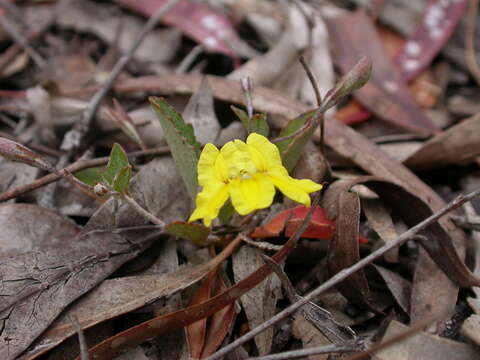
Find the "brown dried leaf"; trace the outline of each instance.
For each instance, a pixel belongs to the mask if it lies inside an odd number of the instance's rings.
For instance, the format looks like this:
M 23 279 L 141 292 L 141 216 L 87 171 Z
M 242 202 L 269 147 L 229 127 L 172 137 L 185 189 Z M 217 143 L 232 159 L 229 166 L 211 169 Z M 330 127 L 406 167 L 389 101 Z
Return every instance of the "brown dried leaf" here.
M 239 299 L 245 311 L 249 324 L 250 328 L 254 328 L 274 315 L 276 310 L 276 303 L 281 295 L 280 281 L 275 275 L 269 277 L 259 285 L 251 290 Z M 233 268 L 235 281 L 237 282 L 249 275 L 256 269 L 265 264 L 260 251 L 252 247 L 244 246 L 233 255 Z M 274 332 L 274 328 L 270 328 L 253 338 L 257 347 L 260 355 L 264 355 L 270 353 Z
M 48 209 L 32 204 L 5 204 L 0 207 L 0 222 L 1 226 L 0 237 L 0 253 L 4 254 L 8 253 L 15 254 L 41 250 L 45 247 L 54 246 L 62 246 L 63 243 L 71 241 L 77 235 L 80 230 L 71 220 L 58 214 L 52 210 Z
M 66 306 L 102 281 L 125 262 L 133 258 L 151 244 L 153 238 L 139 233 L 131 234 L 128 238 L 107 232 L 103 233 L 92 233 L 70 241 L 62 242 L 54 247 L 43 247 L 39 250 L 13 256 L 6 255 L 0 258 L 0 268 L 3 298 L 0 307 L 1 326 L 3 330 L 0 336 L 0 353 L 5 354 L 5 359 L 13 359 L 26 349 L 52 322 Z
M 397 302 L 405 313 L 409 314 L 410 302 L 411 290 L 412 286 L 410 282 L 406 280 L 398 274 L 378 265 L 373 265 L 385 282 L 387 286 Z
M 127 277 L 106 280 L 100 285 L 67 309 L 60 317 L 55 320 L 50 328 L 34 343 L 33 348 L 23 355 L 21 359 L 34 359 L 76 333 L 69 318 L 73 314 L 77 316 L 83 329 L 87 329 L 102 322 L 129 312 L 144 306 L 162 297 L 168 296 L 189 286 L 203 277 L 211 268 L 208 263 L 192 267 L 186 267 L 174 272 L 160 276 L 156 275 L 147 275 Z
M 473 346 L 443 338 L 423 332 L 396 343 L 380 351 L 373 355 L 373 360 L 391 360 L 422 359 L 451 360 L 454 359 L 471 360 L 478 359 L 478 351 Z M 389 326 L 383 340 L 383 342 L 408 330 L 409 327 L 396 321 L 392 321 Z
M 214 142 L 217 137 L 220 130 L 220 125 L 215 113 L 212 92 L 207 79 L 206 76 L 202 81 L 199 87 L 193 94 L 185 108 L 182 115 L 185 122 L 191 124 L 194 128 L 195 136 L 198 142 L 205 144 L 209 142 Z
M 360 57 L 366 54 L 372 58 L 374 71 L 370 80 L 363 88 L 354 93 L 355 98 L 368 109 L 386 121 L 412 132 L 427 135 L 435 131 L 435 127 L 428 118 L 423 115 L 410 94 L 401 75 L 390 61 L 382 48 L 374 27 L 370 19 L 362 12 L 356 12 L 333 19 L 329 19 L 328 23 L 332 40 L 335 45 L 337 62 L 344 72 L 348 71 Z
M 362 208 L 369 223 L 382 240 L 386 243 L 395 240 L 398 236 L 389 211 L 380 199 L 362 199 Z M 384 257 L 387 262 L 396 263 L 398 262 L 398 248 L 395 248 L 385 254 Z
M 465 120 L 443 132 L 435 136 L 424 144 L 422 147 L 404 161 L 405 165 L 411 168 L 423 170 L 451 165 L 464 165 L 473 162 L 480 154 L 480 143 L 479 139 L 480 129 L 480 114 L 469 119 Z
M 360 203 L 358 194 L 352 192 L 342 191 L 338 197 L 338 210 L 336 218 L 336 226 L 335 235 L 329 246 L 327 258 L 329 270 L 332 276 L 344 269 L 358 262 L 360 258 L 358 243 L 360 211 Z M 337 285 L 337 287 L 346 298 L 358 305 L 369 308 L 375 308 L 371 301 L 368 282 L 363 271 L 359 271 Z

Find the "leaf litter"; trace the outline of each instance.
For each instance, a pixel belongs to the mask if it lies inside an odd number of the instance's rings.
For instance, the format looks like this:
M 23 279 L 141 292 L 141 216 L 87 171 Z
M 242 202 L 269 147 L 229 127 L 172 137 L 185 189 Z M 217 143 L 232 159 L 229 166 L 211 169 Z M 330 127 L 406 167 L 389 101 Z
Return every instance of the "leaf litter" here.
M 7 359 L 76 358 L 65 341 L 78 332 L 69 319 L 76 315 L 83 329 L 112 329 L 100 343 L 87 331 L 90 356 L 107 360 L 129 349 L 128 356 L 149 360 L 182 356 L 217 359 L 225 349 L 253 357 L 305 349 L 310 357 L 327 358 L 326 353 L 374 352 L 373 359 L 401 359 L 406 350 L 410 357 L 430 359 L 477 358 L 479 353 L 469 342 L 478 343 L 478 251 L 472 207 L 446 214 L 404 245 L 392 249 L 366 267 L 337 282 L 335 292 L 325 294 L 282 322 L 266 326 L 283 309 L 302 300 L 304 289 L 315 289 L 331 277 L 339 276 L 377 249 L 397 242 L 401 233 L 440 210 L 455 195 L 472 190 L 463 179 L 479 183 L 478 116 L 470 104 L 479 92 L 459 54 L 468 51 L 453 33 L 472 31 L 459 24 L 467 1 L 422 1 L 423 9 L 403 0 L 394 8 L 387 2 L 345 1 L 345 8 L 334 2 L 204 1 L 124 1 L 116 2 L 2 3 L 0 16 L 18 19 L 17 24 L 7 21 L 1 36 L 0 71 L 2 78 L 0 97 L 1 140 L 0 187 L 10 202 L 1 205 L 0 268 L 0 353 Z M 212 228 L 186 222 L 195 206 L 195 198 L 199 190 L 196 165 L 203 145 L 210 142 L 218 146 L 235 139 L 243 139 L 252 131 L 276 141 L 284 165 L 294 177 L 311 179 L 324 185 L 319 208 L 310 209 L 286 199 L 245 218 L 231 212 L 227 205 Z M 110 163 L 91 171 L 88 185 L 61 169 L 79 158 L 89 161 L 110 153 Z M 54 173 L 60 185 L 27 192 L 44 172 Z M 90 110 L 92 96 L 106 90 L 92 124 L 77 120 Z M 68 153 L 64 134 L 78 123 L 88 125 Z M 139 49 L 134 50 L 148 17 L 163 24 L 147 31 Z M 149 150 L 167 142 L 171 155 L 150 155 Z M 121 64 L 118 81 L 108 84 L 112 69 Z M 262 256 L 277 248 L 273 265 Z M 302 55 L 311 77 L 297 60 Z M 205 262 L 206 247 L 214 256 Z M 304 249 L 312 252 L 298 262 Z M 248 76 L 253 86 L 241 86 Z M 394 338 L 399 335 L 408 338 L 406 343 Z M 324 113 L 334 105 L 336 113 Z M 122 64 L 122 54 L 131 60 Z M 172 6 L 162 15 L 163 6 Z M 253 336 L 256 327 L 265 327 Z

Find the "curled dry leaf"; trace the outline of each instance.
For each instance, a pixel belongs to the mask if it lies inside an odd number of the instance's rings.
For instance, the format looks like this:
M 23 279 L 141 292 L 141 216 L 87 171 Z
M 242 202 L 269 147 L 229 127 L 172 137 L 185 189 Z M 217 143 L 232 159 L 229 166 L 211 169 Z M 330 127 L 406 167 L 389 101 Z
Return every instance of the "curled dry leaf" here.
M 359 228 L 360 212 L 360 203 L 358 194 L 346 191 L 342 191 L 338 197 L 338 203 L 336 219 L 337 224 L 334 237 L 329 246 L 327 257 L 328 267 L 332 276 L 357 262 L 360 258 L 358 243 Z M 337 287 L 344 296 L 355 304 L 377 311 L 379 310 L 373 300 L 369 287 L 367 279 L 363 271 L 359 271 L 337 285 Z
M 233 325 L 236 316 L 235 305 L 236 304 L 232 303 L 215 313 L 209 319 L 205 318 L 186 327 L 187 338 L 189 345 L 190 358 L 195 359 L 201 359 L 210 355 L 216 351 L 223 341 Z M 217 267 L 211 270 L 190 301 L 190 306 L 201 303 L 218 294 L 227 288 Z

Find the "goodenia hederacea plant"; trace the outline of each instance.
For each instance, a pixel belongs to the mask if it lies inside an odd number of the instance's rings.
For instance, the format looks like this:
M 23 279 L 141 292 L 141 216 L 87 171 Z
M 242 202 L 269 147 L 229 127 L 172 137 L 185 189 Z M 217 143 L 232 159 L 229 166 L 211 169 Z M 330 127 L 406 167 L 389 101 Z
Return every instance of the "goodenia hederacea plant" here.
M 323 186 L 307 179 L 298 180 L 290 177 L 287 170 L 282 164 L 279 149 L 265 137 L 256 133 L 252 133 L 248 137 L 246 142 L 236 140 L 226 143 L 220 150 L 214 145 L 210 143 L 205 145 L 198 162 L 198 181 L 203 190 L 196 196 L 196 208 L 188 221 L 203 219 L 205 226 L 210 226 L 213 220 L 217 217 L 222 206 L 230 198 L 233 206 L 239 214 L 245 215 L 259 209 L 267 208 L 272 204 L 275 193 L 275 188 L 279 189 L 284 195 L 297 202 L 309 206 L 311 201 L 309 194 L 321 189 Z

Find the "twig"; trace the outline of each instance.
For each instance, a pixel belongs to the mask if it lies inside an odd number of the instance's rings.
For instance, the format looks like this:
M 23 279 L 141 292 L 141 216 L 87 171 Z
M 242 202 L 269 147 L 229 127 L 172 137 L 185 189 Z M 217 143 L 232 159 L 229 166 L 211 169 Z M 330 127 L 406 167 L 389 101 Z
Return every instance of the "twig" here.
M 253 85 L 252 81 L 250 77 L 246 77 L 241 79 L 241 85 L 242 91 L 244 95 L 246 104 L 248 118 L 252 121 L 253 113 L 253 101 L 252 97 L 253 89 Z
M 340 353 L 346 353 L 350 352 L 355 351 L 355 345 L 350 344 L 346 345 L 329 344 L 327 345 L 296 350 L 279 353 L 265 356 L 257 357 L 247 358 L 247 360 L 281 360 L 297 358 L 306 357 L 319 354 Z
M 108 163 L 109 157 L 103 157 L 89 160 L 81 159 L 59 171 L 59 173 L 51 173 L 28 184 L 17 187 L 0 195 L 0 203 L 14 198 L 20 195 L 34 190 L 58 180 L 62 178 L 61 173 L 65 170 L 71 173 L 74 173 L 80 170 L 97 166 L 105 165 Z M 165 154 L 169 152 L 168 146 L 157 148 L 133 152 L 126 155 L 130 158 L 140 156 Z
M 162 229 L 166 224 L 151 213 L 146 210 L 137 203 L 133 198 L 126 194 L 121 194 L 121 199 L 126 201 L 136 212 L 147 220 L 158 226 Z
M 315 96 L 316 96 L 317 106 L 320 107 L 322 103 L 322 100 L 320 92 L 317 81 L 316 80 L 314 75 L 306 62 L 304 57 L 300 56 L 299 60 L 304 69 L 311 84 L 314 90 Z
M 68 317 L 78 335 L 79 346 L 80 350 L 80 354 L 81 360 L 89 360 L 88 348 L 86 342 L 83 330 L 82 329 L 78 319 L 75 315 L 68 315 Z
M 175 71 L 176 74 L 181 74 L 185 73 L 199 55 L 204 51 L 205 47 L 203 44 L 198 44 L 200 45 L 195 46 L 184 58 L 176 68 Z
M 36 64 L 38 67 L 43 68 L 46 64 L 46 62 L 40 54 L 32 47 L 28 43 L 28 37 L 23 36 L 14 24 L 4 16 L 0 16 L 0 24 L 4 29 L 18 45 L 24 49 L 24 50 Z
M 475 45 L 475 30 L 477 19 L 478 10 L 479 4 L 479 0 L 469 0 L 469 8 L 467 18 L 467 22 L 465 34 L 465 52 L 466 62 L 469 69 L 476 82 L 480 87 L 480 68 L 476 58 Z
M 314 120 L 315 118 L 322 119 L 324 114 L 320 114 L 318 109 L 317 113 L 313 116 L 300 128 L 296 131 L 288 135 L 287 135 L 270 140 L 273 144 L 276 144 L 283 141 L 293 138 L 299 134 L 300 134 L 306 130 L 311 126 L 316 126 L 316 122 Z
M 61 149 L 69 152 L 68 157 L 78 148 L 85 134 L 89 131 L 91 122 L 103 99 L 110 90 L 120 73 L 133 57 L 136 51 L 142 43 L 146 36 L 155 28 L 162 16 L 170 10 L 180 0 L 170 0 L 157 10 L 154 15 L 150 17 L 132 46 L 117 62 L 111 72 L 108 78 L 97 92 L 92 96 L 83 113 L 81 120 L 77 122 L 73 129 L 68 132 L 65 136 L 62 144 Z
M 329 289 L 380 257 L 392 249 L 403 244 L 410 239 L 446 214 L 456 209 L 466 202 L 480 195 L 480 188 L 474 191 L 465 195 L 460 195 L 441 209 L 426 219 L 422 221 L 402 234 L 393 241 L 386 244 L 355 264 L 339 272 L 300 300 L 293 304 L 244 335 L 207 358 L 207 360 L 216 360 L 221 358 L 232 350 L 248 341 L 269 327 L 293 313 L 308 302 L 313 300 L 322 293 Z
M 312 86 L 314 90 L 318 107 L 320 108 L 322 104 L 322 100 L 318 84 L 313 73 L 306 62 L 302 55 L 299 60 L 303 67 Z M 320 135 L 320 151 L 323 157 L 325 157 L 324 132 L 325 134 L 325 118 L 323 113 L 319 113 L 318 120 L 320 127 L 321 134 Z
M 255 241 L 245 235 L 242 235 L 241 237 L 243 241 L 261 250 L 272 251 L 279 251 L 282 247 L 282 245 L 275 245 L 267 242 L 261 241 Z

